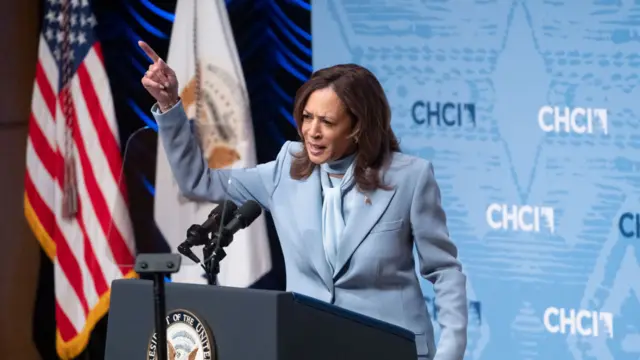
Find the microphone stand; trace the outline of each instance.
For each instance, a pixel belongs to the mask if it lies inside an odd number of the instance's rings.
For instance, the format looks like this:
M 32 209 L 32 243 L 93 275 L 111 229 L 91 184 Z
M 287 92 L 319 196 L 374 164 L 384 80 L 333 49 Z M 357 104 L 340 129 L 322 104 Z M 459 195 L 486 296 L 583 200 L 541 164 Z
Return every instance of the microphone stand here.
M 220 269 L 220 261 L 224 259 L 227 255 L 221 244 L 230 244 L 233 237 L 231 233 L 223 228 L 220 232 L 212 237 L 212 241 L 204 247 L 203 252 L 205 273 L 206 273 L 209 285 L 218 285 L 217 279 Z
M 152 253 L 147 254 L 140 254 L 136 257 L 136 261 L 134 269 L 138 274 L 151 274 L 153 279 L 154 316 L 156 339 L 156 359 L 161 360 L 172 360 L 167 358 L 167 330 L 165 316 L 166 318 L 166 311 L 164 279 L 165 275 L 178 272 L 181 264 L 181 258 L 180 254 Z

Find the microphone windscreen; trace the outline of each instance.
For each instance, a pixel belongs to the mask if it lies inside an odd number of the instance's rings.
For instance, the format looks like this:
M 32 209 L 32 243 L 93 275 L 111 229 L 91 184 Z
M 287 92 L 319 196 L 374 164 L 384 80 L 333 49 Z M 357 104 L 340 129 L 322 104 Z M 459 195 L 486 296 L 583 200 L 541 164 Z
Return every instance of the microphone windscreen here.
M 226 225 L 233 219 L 236 212 L 238 208 L 236 204 L 229 200 L 227 200 L 213 209 L 206 221 L 202 225 L 202 229 L 209 232 L 213 231 L 217 231 L 221 227 Z
M 261 206 L 257 202 L 250 200 L 243 204 L 240 208 L 238 208 L 236 216 L 243 222 L 243 226 L 246 227 L 260 216 L 262 212 Z
M 217 208 L 221 208 L 222 213 L 220 218 L 221 218 L 223 222 L 223 226 L 229 223 L 238 209 L 238 207 L 234 202 L 230 200 L 226 200 L 224 203 L 220 204 Z

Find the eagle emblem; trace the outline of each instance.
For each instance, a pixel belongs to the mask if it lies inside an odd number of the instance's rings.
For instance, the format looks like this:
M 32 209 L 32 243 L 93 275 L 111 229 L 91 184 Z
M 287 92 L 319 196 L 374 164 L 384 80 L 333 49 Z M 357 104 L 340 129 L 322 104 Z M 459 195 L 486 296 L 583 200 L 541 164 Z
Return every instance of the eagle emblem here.
M 210 330 L 203 319 L 200 318 L 193 313 L 182 309 L 170 311 L 166 316 L 167 330 L 167 360 L 216 360 L 215 345 L 215 340 Z M 147 354 L 147 360 L 156 360 L 158 347 L 157 334 L 154 332 L 149 343 Z

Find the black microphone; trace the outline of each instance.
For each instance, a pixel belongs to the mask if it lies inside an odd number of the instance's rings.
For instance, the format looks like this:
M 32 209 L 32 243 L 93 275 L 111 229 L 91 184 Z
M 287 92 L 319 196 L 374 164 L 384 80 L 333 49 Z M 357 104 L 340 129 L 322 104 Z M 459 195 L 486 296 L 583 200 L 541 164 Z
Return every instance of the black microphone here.
M 199 246 L 206 245 L 208 241 L 206 235 L 217 230 L 231 221 L 238 208 L 236 204 L 230 200 L 226 200 L 224 203 L 220 204 L 211 211 L 206 221 L 200 225 L 193 225 L 188 232 L 188 236 L 184 243 L 186 243 L 191 246 Z
M 210 244 L 206 245 L 204 249 L 205 258 L 203 267 L 208 277 L 209 284 L 213 285 L 217 285 L 217 275 L 220 269 L 219 263 L 227 256 L 223 248 L 229 245 L 233 239 L 233 234 L 249 225 L 260 216 L 262 210 L 259 204 L 253 200 L 249 200 L 240 207 L 229 222 L 221 228 L 220 232 L 212 234 L 212 238 Z
M 255 201 L 249 200 L 242 205 L 237 211 L 233 217 L 222 229 L 222 233 L 218 240 L 219 247 L 226 247 L 231 243 L 233 236 L 236 232 L 247 227 L 261 215 L 262 209 L 260 205 Z
M 187 231 L 187 239 L 177 247 L 178 252 L 186 256 L 196 263 L 200 262 L 199 258 L 192 252 L 191 247 L 205 245 L 208 243 L 208 234 L 216 231 L 216 228 L 220 228 L 231 221 L 234 214 L 238 208 L 232 201 L 228 200 L 219 205 L 211 211 L 207 219 L 202 225 L 192 225 Z

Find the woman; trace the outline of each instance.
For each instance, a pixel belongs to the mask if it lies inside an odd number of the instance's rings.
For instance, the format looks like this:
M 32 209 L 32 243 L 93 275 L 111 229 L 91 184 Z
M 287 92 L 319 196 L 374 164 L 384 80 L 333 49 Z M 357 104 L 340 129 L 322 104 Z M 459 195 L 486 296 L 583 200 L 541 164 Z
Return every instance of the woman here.
M 417 351 L 420 359 L 433 359 L 436 353 L 432 326 L 416 273 L 412 249 L 416 245 L 421 274 L 434 284 L 439 322 L 442 329 L 436 360 L 458 360 L 463 358 L 466 345 L 467 311 L 466 278 L 457 259 L 457 249 L 450 239 L 431 163 L 423 159 L 402 154 L 390 125 L 390 109 L 382 87 L 371 72 L 356 65 L 340 65 L 317 71 L 299 90 L 296 96 L 294 114 L 301 138 L 301 142 L 286 142 L 274 161 L 248 169 L 220 170 L 209 169 L 201 153 L 179 98 L 176 75 L 147 44 L 139 44 L 154 61 L 141 82 L 157 102 L 152 109 L 171 168 L 182 192 L 191 198 L 219 202 L 228 196 L 239 204 L 251 198 L 272 214 L 277 229 L 286 265 L 287 290 L 303 294 L 412 330 L 416 335 Z

